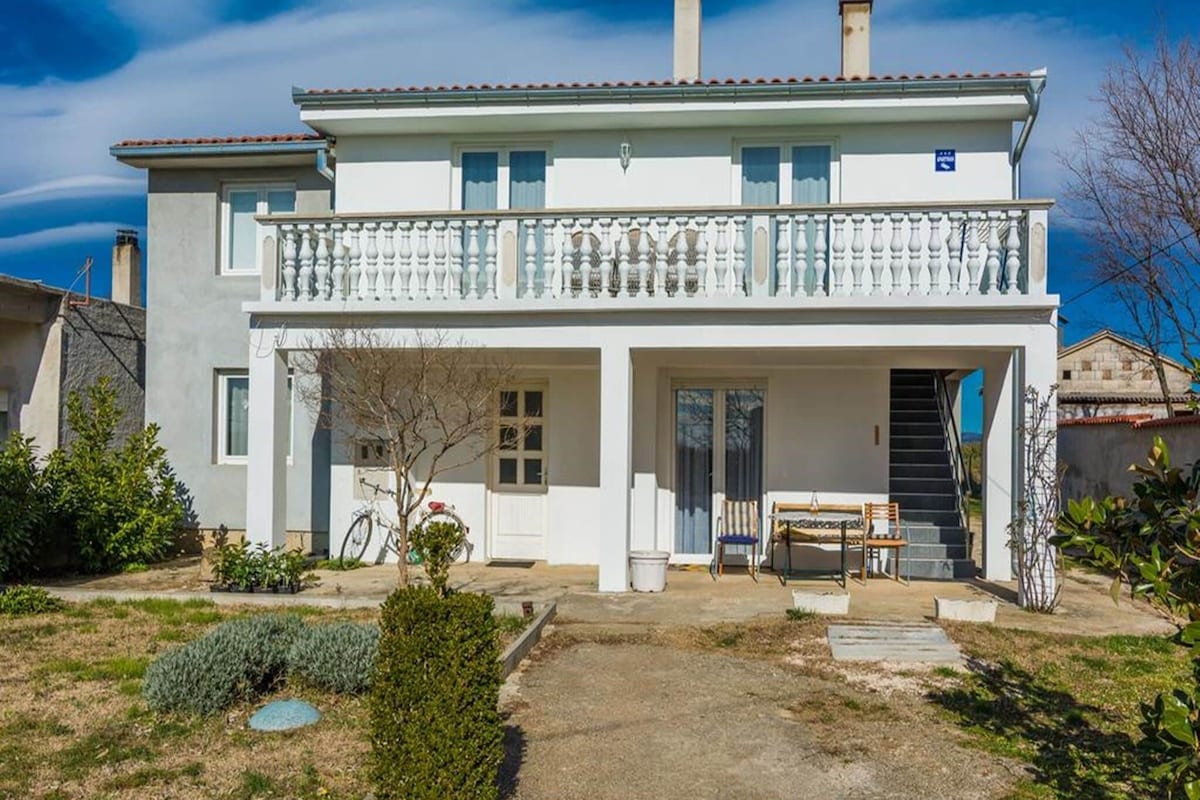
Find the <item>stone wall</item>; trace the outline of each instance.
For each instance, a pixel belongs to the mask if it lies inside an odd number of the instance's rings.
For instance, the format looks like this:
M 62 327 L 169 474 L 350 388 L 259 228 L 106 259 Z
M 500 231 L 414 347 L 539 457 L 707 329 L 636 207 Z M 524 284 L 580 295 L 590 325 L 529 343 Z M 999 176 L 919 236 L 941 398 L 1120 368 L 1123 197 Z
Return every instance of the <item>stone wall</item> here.
M 1059 393 L 1124 394 L 1155 394 L 1161 391 L 1155 371 L 1147 355 L 1113 338 L 1101 338 L 1092 344 L 1059 358 Z M 1166 363 L 1168 383 L 1173 394 L 1184 394 L 1189 390 L 1191 382 L 1188 372 Z
M 59 439 L 62 446 L 70 445 L 71 436 L 66 424 L 66 399 L 72 391 L 83 391 L 103 376 L 108 377 L 124 413 L 117 430 L 116 443 L 122 443 L 127 436 L 143 427 L 145 402 L 145 309 L 93 298 L 87 305 L 72 305 L 64 300 L 61 309 L 62 339 L 61 402 L 59 417 Z
M 1125 421 L 1060 424 L 1058 431 L 1059 462 L 1066 467 L 1062 493 L 1064 500 L 1113 495 L 1130 496 L 1132 486 L 1137 476 L 1128 469 L 1134 463 L 1144 463 L 1155 436 L 1161 436 L 1168 446 L 1173 464 L 1186 465 L 1200 458 L 1200 418 L 1182 418 L 1161 423 L 1138 424 Z

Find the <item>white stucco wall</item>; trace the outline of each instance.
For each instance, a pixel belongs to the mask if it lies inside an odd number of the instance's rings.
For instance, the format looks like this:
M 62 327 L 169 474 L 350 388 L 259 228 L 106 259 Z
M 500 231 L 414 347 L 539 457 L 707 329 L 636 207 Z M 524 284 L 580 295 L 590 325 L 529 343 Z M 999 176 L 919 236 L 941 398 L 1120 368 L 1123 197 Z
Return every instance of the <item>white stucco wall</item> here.
M 43 457 L 58 446 L 59 420 L 61 395 L 62 321 L 56 320 L 45 324 L 5 321 L 0 323 L 0 387 L 8 396 L 9 429 L 35 439 L 35 446 Z
M 345 214 L 448 209 L 454 207 L 458 180 L 453 167 L 462 148 L 544 149 L 548 152 L 547 205 L 553 208 L 731 205 L 740 202 L 740 147 L 746 145 L 825 143 L 833 146 L 832 200 L 846 203 L 999 200 L 1011 197 L 1011 169 L 1008 162 L 1013 126 L 1007 121 L 991 121 L 731 129 L 564 132 L 480 139 L 446 136 L 342 136 L 337 143 L 337 209 Z M 934 172 L 934 152 L 939 149 L 957 149 L 957 170 L 951 174 Z M 617 156 L 620 143 L 627 137 L 634 149 L 629 169 L 623 172 Z

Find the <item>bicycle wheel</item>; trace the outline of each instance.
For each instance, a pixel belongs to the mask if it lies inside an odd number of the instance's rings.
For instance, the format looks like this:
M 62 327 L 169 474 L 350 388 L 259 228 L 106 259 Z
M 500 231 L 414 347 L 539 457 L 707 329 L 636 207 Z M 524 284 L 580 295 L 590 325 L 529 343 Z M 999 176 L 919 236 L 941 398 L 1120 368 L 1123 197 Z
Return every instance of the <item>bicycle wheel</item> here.
M 346 533 L 339 556 L 342 563 L 349 561 L 361 561 L 366 552 L 372 535 L 373 521 L 369 513 L 361 513 L 353 520 Z
M 431 522 L 448 522 L 457 526 L 460 532 L 459 540 L 451 551 L 450 556 L 451 563 L 456 563 L 461 559 L 469 561 L 470 548 L 468 541 L 468 528 L 459 516 L 454 512 L 445 508 L 426 512 L 421 518 L 419 522 L 422 526 Z M 462 559 L 465 553 L 467 558 Z

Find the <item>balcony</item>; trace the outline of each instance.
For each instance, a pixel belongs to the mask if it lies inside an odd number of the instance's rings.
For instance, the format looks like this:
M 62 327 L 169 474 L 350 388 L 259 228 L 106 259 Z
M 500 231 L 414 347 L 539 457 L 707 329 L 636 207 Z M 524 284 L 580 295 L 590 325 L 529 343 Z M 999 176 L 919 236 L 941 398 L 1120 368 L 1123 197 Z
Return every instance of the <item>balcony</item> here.
M 284 311 L 555 310 L 666 308 L 837 307 L 979 307 L 1052 305 L 1046 293 L 1047 200 L 969 204 L 776 206 L 673 209 L 611 209 L 261 217 L 268 234 L 265 255 L 274 268 L 265 271 L 260 310 Z

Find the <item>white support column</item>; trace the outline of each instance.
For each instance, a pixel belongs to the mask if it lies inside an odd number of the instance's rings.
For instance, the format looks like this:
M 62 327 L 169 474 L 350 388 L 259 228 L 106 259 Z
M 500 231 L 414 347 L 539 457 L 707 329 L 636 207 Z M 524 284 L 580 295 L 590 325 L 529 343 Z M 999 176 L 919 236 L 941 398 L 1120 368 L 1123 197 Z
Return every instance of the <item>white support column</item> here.
M 1040 400 L 1050 400 L 1046 418 L 1048 425 L 1057 427 L 1057 402 L 1052 390 L 1057 381 L 1057 328 L 1053 325 L 1046 325 L 1037 331 L 1032 342 L 1024 349 L 1022 360 L 1023 383 L 1025 388 L 1035 389 Z M 1059 498 L 1046 495 L 1052 495 L 1040 481 L 1029 481 L 1031 465 L 1024 462 L 1029 449 L 1023 446 L 1022 458 L 1019 464 L 1019 492 L 1028 491 L 1030 514 L 1036 522 L 1057 516 Z M 1035 598 L 1054 598 L 1057 577 L 1053 568 L 1054 563 L 1053 554 L 1044 551 L 1044 555 L 1037 563 L 1041 565 L 1040 574 L 1030 575 L 1030 586 L 1019 586 L 1021 605 L 1025 605 L 1027 592 Z M 1057 466 L 1056 437 L 1044 429 L 1040 437 L 1049 449 L 1044 453 L 1046 463 L 1042 465 L 1045 475 L 1052 475 Z M 1027 410 L 1023 391 L 1018 403 L 1023 420 Z M 1033 449 L 1039 449 L 1037 443 Z
M 629 587 L 628 560 L 630 536 L 630 492 L 632 461 L 632 367 L 630 350 L 627 346 L 615 345 L 601 348 L 600 449 L 600 498 L 604 516 L 599 558 L 599 590 L 606 592 L 625 592 Z
M 1008 546 L 1008 528 L 1013 516 L 1013 501 L 1016 427 L 1018 422 L 1014 414 L 1017 377 L 1015 353 L 994 354 L 985 362 L 983 387 L 984 399 L 983 481 L 983 539 L 982 546 L 984 579 L 992 581 L 1007 581 L 1012 579 L 1012 553 Z
M 288 424 L 288 403 L 286 351 L 277 350 L 270 342 L 270 336 L 252 335 L 249 351 L 249 392 L 246 523 L 247 541 L 277 548 L 285 543 L 286 529 L 286 462 L 289 437 Z

